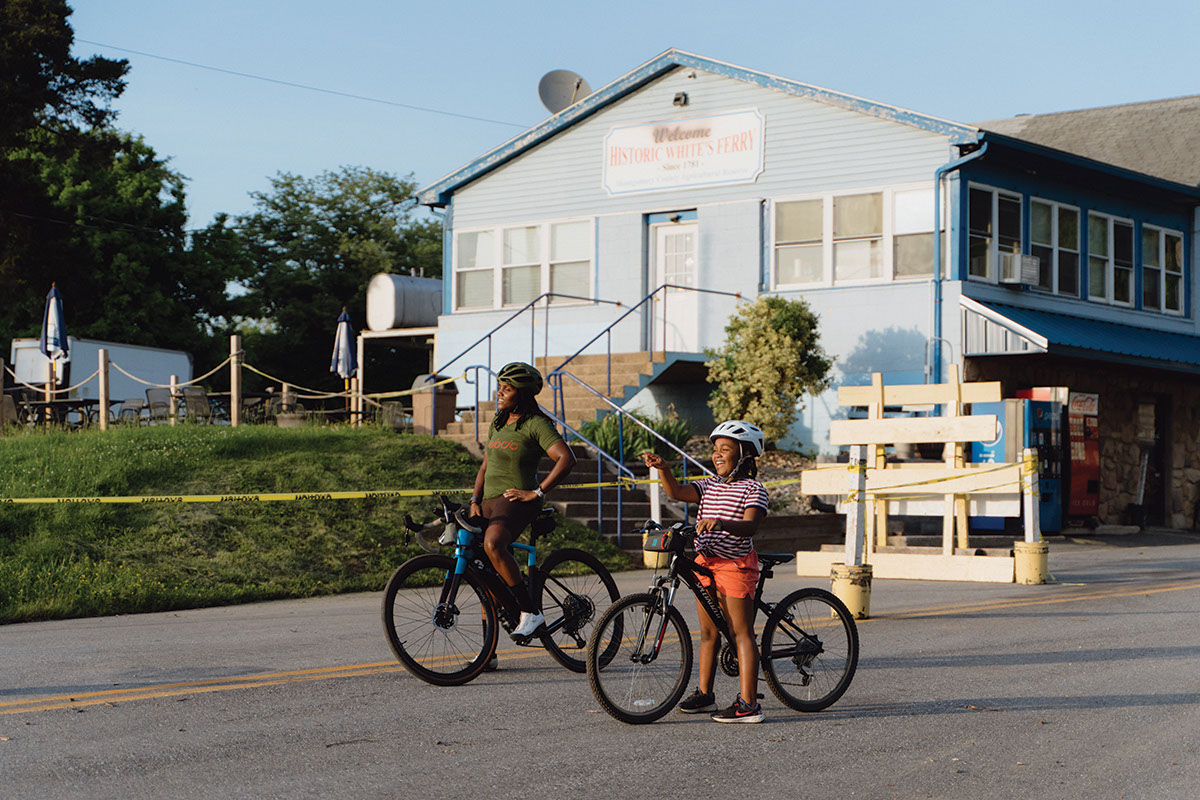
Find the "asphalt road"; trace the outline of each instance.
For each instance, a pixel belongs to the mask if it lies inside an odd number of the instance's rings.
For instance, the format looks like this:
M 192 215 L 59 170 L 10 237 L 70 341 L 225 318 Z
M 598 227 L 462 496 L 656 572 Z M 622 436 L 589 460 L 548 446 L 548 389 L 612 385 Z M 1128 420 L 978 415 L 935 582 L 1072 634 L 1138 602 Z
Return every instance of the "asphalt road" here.
M 501 670 L 458 688 L 431 687 L 404 672 L 390 654 L 378 620 L 379 594 L 0 627 L 0 798 L 593 797 L 678 796 L 924 798 L 1195 798 L 1200 784 L 1200 537 L 1168 535 L 1052 545 L 1049 568 L 1058 582 L 1042 586 L 876 581 L 871 600 L 873 619 L 860 622 L 861 658 L 854 683 L 840 703 L 817 715 L 793 713 L 766 691 L 764 725 L 715 725 L 704 716 L 670 715 L 652 726 L 625 726 L 600 711 L 583 676 L 566 672 L 541 651 L 501 645 Z M 640 591 L 650 583 L 649 571 L 619 575 L 622 592 Z M 731 702 L 737 682 L 718 673 L 718 700 Z M 787 575 L 773 580 L 775 598 L 804 583 Z M 696 610 L 684 607 L 694 632 Z

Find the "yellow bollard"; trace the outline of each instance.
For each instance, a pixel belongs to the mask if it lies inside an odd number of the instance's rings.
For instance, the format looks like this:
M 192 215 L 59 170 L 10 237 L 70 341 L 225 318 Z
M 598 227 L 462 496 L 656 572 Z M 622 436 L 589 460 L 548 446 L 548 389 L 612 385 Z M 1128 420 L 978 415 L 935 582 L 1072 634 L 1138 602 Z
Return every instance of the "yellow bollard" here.
M 647 551 L 643 549 L 643 560 L 645 567 L 655 569 L 665 568 L 668 564 L 669 560 L 669 553 L 663 552 Z M 649 533 L 643 533 L 642 537 L 643 541 L 643 548 L 644 548 Z
M 850 566 L 840 563 L 833 563 L 831 567 L 832 592 L 846 605 L 852 617 L 856 619 L 869 619 L 872 570 L 871 565 Z
M 1016 584 L 1031 585 L 1046 584 L 1048 572 L 1048 542 L 1036 542 L 1016 541 L 1014 545 L 1014 564 L 1015 580 Z

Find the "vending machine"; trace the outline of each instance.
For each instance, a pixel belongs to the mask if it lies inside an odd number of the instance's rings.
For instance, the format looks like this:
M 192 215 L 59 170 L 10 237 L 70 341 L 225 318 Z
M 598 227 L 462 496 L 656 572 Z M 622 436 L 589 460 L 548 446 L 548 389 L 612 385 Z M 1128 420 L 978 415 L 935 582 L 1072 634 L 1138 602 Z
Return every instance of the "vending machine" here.
M 1094 519 L 1099 513 L 1100 461 L 1098 411 L 1099 395 L 1094 393 L 1081 393 L 1071 392 L 1069 400 L 1068 422 L 1069 438 L 1069 486 L 1068 517 L 1078 519 Z
M 1039 511 L 1040 527 L 1043 532 L 1057 532 L 1062 529 L 1063 507 L 1063 404 L 1055 400 L 1042 400 L 1027 398 L 1016 398 L 993 403 L 976 403 L 972 405 L 972 414 L 996 414 L 998 421 L 998 437 L 995 441 L 971 443 L 971 461 L 975 463 L 1016 463 L 1022 460 L 1025 447 L 1036 451 L 1039 473 Z M 972 517 L 971 526 L 983 530 L 1004 530 L 1004 518 Z

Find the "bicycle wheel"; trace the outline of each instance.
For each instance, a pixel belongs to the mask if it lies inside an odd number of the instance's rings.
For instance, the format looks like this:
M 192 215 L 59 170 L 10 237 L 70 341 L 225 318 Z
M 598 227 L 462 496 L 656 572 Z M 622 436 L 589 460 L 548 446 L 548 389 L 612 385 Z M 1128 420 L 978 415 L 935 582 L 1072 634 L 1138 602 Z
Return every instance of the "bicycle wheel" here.
M 540 608 L 546 619 L 546 632 L 541 638 L 543 644 L 552 657 L 560 664 L 573 672 L 582 673 L 586 671 L 586 647 L 597 617 L 619 598 L 619 592 L 611 575 L 599 560 L 590 554 L 576 549 L 564 549 L 551 552 L 541 568 L 540 586 L 536 589 Z
M 838 700 L 850 685 L 857 665 L 858 641 L 856 626 L 849 611 L 839 599 L 828 591 L 816 588 L 804 588 L 790 594 L 777 604 L 766 622 L 762 638 L 761 662 L 767 684 L 778 699 L 792 709 L 809 712 L 822 710 Z
M 687 626 L 680 612 L 672 606 L 663 611 L 661 595 L 653 593 L 642 593 L 621 598 L 602 615 L 595 628 L 587 649 L 587 673 L 594 695 L 605 711 L 617 719 L 630 724 L 641 724 L 655 721 L 670 711 L 680 700 L 690 679 L 692 668 L 692 644 Z M 653 652 L 656 643 L 661 642 L 657 654 Z
M 421 555 L 407 561 L 389 579 L 384 592 L 382 608 L 383 626 L 393 652 L 412 674 L 434 685 L 461 685 L 475 678 L 482 672 L 495 648 L 498 634 L 495 611 L 477 577 L 471 572 L 464 573 L 452 603 L 447 602 L 445 597 L 455 565 L 455 559 L 442 555 Z

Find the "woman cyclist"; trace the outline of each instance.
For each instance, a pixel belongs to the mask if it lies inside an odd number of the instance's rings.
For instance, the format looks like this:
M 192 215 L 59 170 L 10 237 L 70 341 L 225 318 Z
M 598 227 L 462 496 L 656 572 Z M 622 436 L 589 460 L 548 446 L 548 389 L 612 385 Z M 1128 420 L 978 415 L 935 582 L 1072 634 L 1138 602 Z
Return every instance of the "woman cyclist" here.
M 759 572 L 758 558 L 751 539 L 768 510 L 768 494 L 757 478 L 756 457 L 763 453 L 764 435 L 756 425 L 736 420 L 721 423 L 711 432 L 713 464 L 717 475 L 684 485 L 677 482 L 663 458 L 649 450 L 643 453 L 645 465 L 658 470 L 663 488 L 672 499 L 699 504 L 696 526 L 696 562 L 714 572 L 714 580 L 699 574 L 698 579 L 715 596 L 733 634 L 738 656 L 740 693 L 731 707 L 713 715 L 713 721 L 728 723 L 758 723 L 764 718 L 757 696 L 759 654 L 754 635 L 754 593 Z M 698 713 L 716 710 L 714 683 L 720 632 L 697 601 L 700 623 L 699 684 L 694 693 L 679 704 L 682 713 Z
M 520 620 L 511 635 L 515 638 L 531 636 L 544 622 L 544 616 L 539 612 L 509 547 L 537 515 L 545 494 L 559 484 L 575 465 L 575 456 L 534 399 L 545 383 L 537 368 L 522 362 L 513 362 L 503 367 L 497 375 L 496 416 L 490 427 L 483 462 L 477 474 L 470 503 L 470 515 L 487 517 L 483 546 L 494 568 L 510 587 L 520 607 Z M 555 461 L 547 477 L 539 482 L 536 467 L 544 454 Z

